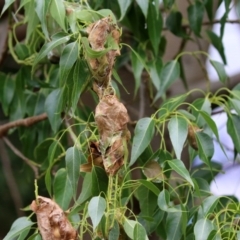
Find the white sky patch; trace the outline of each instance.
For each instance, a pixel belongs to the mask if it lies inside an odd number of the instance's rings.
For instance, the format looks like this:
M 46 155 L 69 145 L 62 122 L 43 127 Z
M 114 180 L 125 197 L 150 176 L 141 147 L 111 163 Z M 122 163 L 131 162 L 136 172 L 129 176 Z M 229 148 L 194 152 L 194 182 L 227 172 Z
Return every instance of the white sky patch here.
M 227 64 L 225 67 L 226 73 L 227 71 L 228 76 L 233 76 L 240 73 L 240 62 L 239 58 L 240 54 L 240 25 L 236 24 L 226 23 L 225 28 L 223 40 L 223 44 L 225 49 L 225 55 L 227 60 Z M 218 81 L 219 79 L 216 71 L 215 70 L 207 60 L 206 65 L 206 66 L 209 76 L 209 78 L 213 81 Z M 215 60 L 220 62 L 223 63 L 223 62 L 217 50 L 211 45 L 210 46 L 208 52 L 212 60 Z M 223 3 L 221 5 L 216 13 L 215 18 L 216 19 L 221 19 L 225 11 L 225 7 Z M 234 20 L 239 18 L 238 17 L 235 8 L 232 8 L 228 16 L 228 19 Z M 220 33 L 220 24 L 214 24 L 212 31 L 213 30 L 219 37 Z

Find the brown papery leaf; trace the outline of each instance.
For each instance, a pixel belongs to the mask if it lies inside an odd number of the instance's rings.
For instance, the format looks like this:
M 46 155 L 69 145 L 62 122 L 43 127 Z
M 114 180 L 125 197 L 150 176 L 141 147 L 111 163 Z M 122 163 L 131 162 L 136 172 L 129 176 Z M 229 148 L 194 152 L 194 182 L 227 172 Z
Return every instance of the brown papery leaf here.
M 189 125 L 188 128 L 188 134 L 187 138 L 189 143 L 191 147 L 197 151 L 198 149 L 198 145 L 196 139 L 196 135 L 195 137 L 196 132 L 199 132 L 203 130 L 199 128 L 198 127 L 193 125 Z
M 144 166 L 143 171 L 144 174 L 147 178 L 152 180 L 154 182 L 158 182 L 156 183 L 162 182 L 165 178 L 164 173 L 163 175 L 162 169 L 159 164 L 155 161 L 151 160 L 153 161 L 150 161 Z
M 77 240 L 77 233 L 67 218 L 64 212 L 59 206 L 59 205 L 49 198 L 38 196 L 37 201 L 34 200 L 31 205 L 31 207 L 32 211 L 36 213 L 37 219 L 38 227 L 43 240 Z

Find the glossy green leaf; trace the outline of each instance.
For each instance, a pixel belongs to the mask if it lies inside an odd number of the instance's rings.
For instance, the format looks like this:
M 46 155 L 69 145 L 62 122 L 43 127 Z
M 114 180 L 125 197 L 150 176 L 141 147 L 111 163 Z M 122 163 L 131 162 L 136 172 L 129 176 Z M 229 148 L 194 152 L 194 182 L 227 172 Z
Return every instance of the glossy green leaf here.
M 63 101 L 63 89 L 60 89 L 60 88 L 51 92 L 48 96 L 45 102 L 45 110 L 47 114 L 53 131 L 56 132 L 58 129 L 60 125 L 62 120 L 61 117 Z
M 235 111 L 236 111 L 239 116 L 240 114 L 240 100 L 235 99 L 231 98 L 229 100 L 230 104 Z
M 36 233 L 34 234 L 27 239 L 28 240 L 42 240 L 41 235 L 38 233 Z
M 131 156 L 129 166 L 133 165 L 141 154 L 150 143 L 153 137 L 154 133 L 154 123 L 153 119 L 149 118 L 143 118 L 138 121 L 134 131 L 134 134 L 132 148 Z
M 94 196 L 98 195 L 103 192 L 105 192 L 107 191 L 108 183 L 108 178 L 104 169 L 100 167 L 94 166 L 92 170 L 92 195 Z
M 61 33 L 59 33 L 52 37 L 54 39 L 51 42 L 44 44 L 40 51 L 36 57 L 33 64 L 34 66 L 38 63 L 49 54 L 50 51 L 61 44 L 65 43 L 70 40 L 69 36 L 67 36 Z
M 15 2 L 15 0 L 5 0 L 5 4 L 4 5 L 0 16 L 9 8 L 11 4 Z
M 83 158 L 82 154 L 79 149 L 75 146 L 67 149 L 65 158 L 67 175 L 70 182 L 71 187 L 73 191 L 73 195 L 75 199 L 80 173 L 80 166 Z
M 77 200 L 77 204 L 80 205 L 90 198 L 92 195 L 92 174 L 90 173 L 86 173 L 84 177 L 83 183 L 82 186 L 81 192 L 78 199 Z
M 222 41 L 222 39 L 213 32 L 209 30 L 206 31 L 206 32 L 213 46 L 216 48 L 220 55 L 222 59 L 224 64 L 226 65 L 227 64 L 225 55 L 224 48 Z
M 41 23 L 41 25 L 43 32 L 48 39 L 49 37 L 49 36 L 47 28 L 46 20 L 47 12 L 49 11 L 49 7 L 51 2 L 51 0 L 47 0 L 41 1 L 35 0 L 36 5 L 35 10 Z
M 68 209 L 69 205 L 73 195 L 72 187 L 68 178 L 67 175 L 66 169 L 60 168 L 57 172 L 54 179 L 53 188 L 54 198 L 55 200 L 61 208 L 65 211 Z
M 222 83 L 226 83 L 226 82 L 228 78 L 227 74 L 225 70 L 225 68 L 223 64 L 217 61 L 211 60 L 210 61 L 211 65 L 214 67 L 219 77 L 219 79 Z
M 88 85 L 90 80 L 90 76 L 89 69 L 87 64 L 84 60 L 80 59 L 78 59 L 74 67 L 73 80 L 73 84 L 74 84 L 72 92 L 72 106 L 73 110 L 75 110 L 77 106 L 77 104 L 81 95 Z
M 119 8 L 120 6 L 121 15 L 120 19 L 117 21 L 121 21 L 124 17 L 125 16 L 128 9 L 132 2 L 132 0 L 128 0 L 122 1 L 123 0 L 118 0 Z
M 201 33 L 202 22 L 204 14 L 204 5 L 200 1 L 196 1 L 194 4 L 189 6 L 187 10 L 188 12 L 188 16 L 190 27 L 195 34 L 196 35 L 199 37 L 200 37 Z
M 136 0 L 137 3 L 141 9 L 141 10 L 143 13 L 146 19 L 147 19 L 148 13 L 149 4 L 148 1 L 144 0 Z
M 213 155 L 214 151 L 214 147 L 212 138 L 208 135 L 205 133 L 201 132 L 197 132 L 195 136 L 197 141 L 198 147 L 199 156 L 201 160 L 209 166 L 209 164 Z
M 12 240 L 14 239 L 27 229 L 31 227 L 34 223 L 30 221 L 28 217 L 21 217 L 14 221 L 14 222 L 11 227 L 11 228 L 7 234 L 3 239 L 4 240 Z
M 98 197 L 93 197 L 90 201 L 88 207 L 88 213 L 91 219 L 93 225 L 93 229 L 94 231 L 100 222 L 104 214 L 104 212 L 106 208 L 106 203 L 105 199 L 100 196 L 96 196 Z
M 133 239 L 136 240 L 147 240 L 148 238 L 145 228 L 140 224 L 138 223 L 136 224 L 135 224 L 133 232 Z
M 59 64 L 60 70 L 60 76 L 61 86 L 64 86 L 64 84 L 68 77 L 69 73 L 77 59 L 79 54 L 78 41 L 76 41 L 71 43 L 70 43 L 65 46 L 62 53 Z
M 109 240 L 119 240 L 120 232 L 120 230 L 118 222 L 115 220 L 113 226 L 109 232 Z
M 65 21 L 66 13 L 64 4 L 62 0 L 51 0 L 50 11 L 50 12 L 52 16 L 63 30 L 66 32 Z
M 169 160 L 168 163 L 172 169 L 173 170 L 175 171 L 181 176 L 185 179 L 194 187 L 194 184 L 188 170 L 187 170 L 185 166 L 181 160 L 175 159 L 177 160 Z
M 167 212 L 178 212 L 180 211 L 181 213 L 181 210 L 180 210 L 176 208 L 171 206 L 170 203 L 170 195 L 168 191 L 168 190 L 163 189 L 160 193 L 158 197 L 158 198 L 157 202 L 160 209 Z
M 183 213 L 181 210 L 181 208 L 180 207 L 178 212 L 169 212 L 167 216 L 166 223 L 166 227 L 167 239 L 165 240 L 180 240 L 182 236 L 183 231 L 182 230 L 182 223 L 183 225 L 182 217 Z
M 130 239 L 134 239 L 134 229 L 135 225 L 139 222 L 125 218 L 124 221 L 123 227 L 125 232 Z
M 209 214 L 213 213 L 215 208 L 219 201 L 219 197 L 217 196 L 210 196 L 206 198 L 205 198 L 201 205 L 200 209 L 199 207 L 198 215 L 198 219 L 205 218 L 206 218 L 210 215 Z
M 179 78 L 180 74 L 180 67 L 178 61 L 174 60 L 165 64 L 161 71 L 160 76 L 160 81 L 161 79 L 159 90 L 157 93 L 157 94 L 154 99 L 154 102 L 162 96 L 171 85 L 171 84 Z
M 227 126 L 227 131 L 228 133 L 231 137 L 233 141 L 235 147 L 238 153 L 240 153 L 240 116 L 239 116 L 235 114 L 230 114 L 232 115 L 228 115 Z
M 143 179 L 142 179 L 137 180 L 144 186 L 148 189 L 150 190 L 157 196 L 159 195 L 160 191 L 153 183 Z
M 194 230 L 195 240 L 199 240 L 208 239 L 208 237 L 212 230 L 214 230 L 214 225 L 210 220 L 206 219 L 201 219 L 199 220 L 198 220 L 194 226 Z
M 136 52 L 131 52 L 131 63 L 133 70 L 134 77 L 135 79 L 135 87 L 134 94 L 136 97 L 136 94 L 140 86 L 141 82 L 141 78 L 142 72 L 144 68 L 143 61 L 143 60 L 139 58 L 141 58 L 139 54 L 138 53 L 138 57 L 135 53 Z
M 183 118 L 176 115 L 170 119 L 170 120 L 168 124 L 168 129 L 170 137 L 171 142 L 173 146 L 176 156 L 179 159 L 181 159 L 181 155 L 183 147 L 187 137 L 188 131 L 188 125 L 187 121 Z
M 161 14 L 158 14 L 155 9 L 155 7 L 150 1 L 149 6 L 148 13 L 147 24 L 148 32 L 151 44 L 152 44 L 155 55 L 157 56 L 160 42 L 163 22 Z

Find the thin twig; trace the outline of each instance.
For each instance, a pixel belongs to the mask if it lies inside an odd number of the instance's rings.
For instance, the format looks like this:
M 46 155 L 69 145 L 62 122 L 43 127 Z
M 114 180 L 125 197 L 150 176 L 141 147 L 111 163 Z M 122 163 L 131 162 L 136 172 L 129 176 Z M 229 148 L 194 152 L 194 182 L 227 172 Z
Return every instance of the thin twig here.
M 2 138 L 5 143 L 15 154 L 16 155 L 23 160 L 26 164 L 30 166 L 30 169 L 31 167 L 33 171 L 36 179 L 37 179 L 39 175 L 38 174 L 38 164 L 37 164 L 29 159 L 20 152 L 8 139 L 9 138 L 4 137 Z
M 208 26 L 216 24 L 220 24 L 221 23 L 221 19 L 217 19 L 212 21 L 208 21 L 202 22 L 202 24 L 200 25 L 204 26 Z M 235 24 L 240 24 L 240 19 L 228 20 L 227 18 L 226 23 Z M 190 28 L 190 25 L 188 24 L 183 24 L 181 27 L 185 29 Z M 165 31 L 169 29 L 166 27 L 163 28 L 164 32 Z
M 20 210 L 23 206 L 23 205 L 19 189 L 15 180 L 13 172 L 11 167 L 10 160 L 8 153 L 5 147 L 2 139 L 0 139 L 0 158 L 2 162 L 3 174 L 5 175 L 6 183 L 7 183 L 10 194 L 14 203 L 14 204 L 17 214 L 19 217 L 25 215 Z
M 7 133 L 11 128 L 20 127 L 18 126 L 23 126 L 28 127 L 36 123 L 44 120 L 47 119 L 47 115 L 48 114 L 44 113 L 43 114 L 36 116 L 29 117 L 24 119 L 21 119 L 4 124 L 5 125 L 0 126 L 0 138 L 7 134 Z

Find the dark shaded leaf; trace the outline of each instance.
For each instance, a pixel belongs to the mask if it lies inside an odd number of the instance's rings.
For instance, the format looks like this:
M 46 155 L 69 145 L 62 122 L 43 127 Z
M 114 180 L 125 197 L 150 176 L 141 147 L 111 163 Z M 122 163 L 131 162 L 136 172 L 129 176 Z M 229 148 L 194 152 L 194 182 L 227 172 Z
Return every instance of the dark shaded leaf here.
M 98 195 L 102 192 L 106 192 L 108 185 L 108 178 L 104 169 L 100 167 L 94 166 L 92 169 L 92 195 L 94 196 Z
M 226 65 L 227 63 L 224 51 L 224 47 L 222 41 L 222 39 L 213 32 L 209 30 L 206 31 L 206 32 L 213 46 L 216 48 L 220 55 L 222 59 L 224 64 Z
M 188 12 L 188 17 L 191 30 L 192 29 L 196 36 L 200 37 L 201 33 L 202 22 L 204 13 L 204 6 L 200 1 L 196 1 L 194 4 L 189 6 L 187 10 Z
M 78 199 L 77 200 L 77 204 L 80 205 L 90 198 L 92 195 L 92 174 L 90 173 L 86 173 L 84 177 L 83 183 L 82 186 L 81 192 Z
M 227 126 L 227 131 L 228 133 L 231 137 L 233 141 L 235 149 L 236 149 L 239 154 L 240 152 L 240 116 L 239 116 L 235 114 L 230 114 L 232 115 L 228 115 Z
M 151 44 L 152 44 L 155 55 L 157 56 L 159 47 L 159 45 L 161 38 L 162 26 L 163 24 L 162 15 L 157 13 L 155 7 L 150 1 L 149 6 L 148 13 L 147 24 L 148 32 Z

